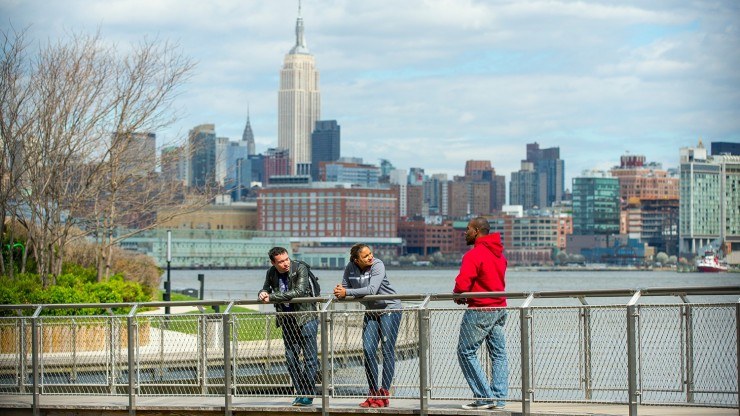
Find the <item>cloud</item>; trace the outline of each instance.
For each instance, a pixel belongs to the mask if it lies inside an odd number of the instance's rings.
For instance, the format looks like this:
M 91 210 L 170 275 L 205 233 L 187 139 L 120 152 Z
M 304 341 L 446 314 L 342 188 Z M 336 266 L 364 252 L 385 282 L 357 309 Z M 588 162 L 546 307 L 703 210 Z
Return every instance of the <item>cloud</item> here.
M 461 174 L 467 159 L 490 159 L 499 174 L 510 174 L 525 156 L 525 144 L 538 141 L 542 147 L 560 146 L 568 180 L 584 169 L 616 165 L 623 153 L 641 154 L 670 168 L 678 165 L 678 148 L 712 140 L 740 141 L 740 37 L 738 31 L 740 6 L 737 2 L 631 1 L 514 1 L 424 0 L 392 1 L 316 0 L 303 2 L 302 10 L 309 49 L 315 56 L 321 79 L 322 119 L 336 119 L 342 127 L 342 153 L 374 163 L 385 157 L 400 168 L 419 167 L 434 173 Z M 240 139 L 248 105 L 259 151 L 276 145 L 278 76 L 284 55 L 294 43 L 296 0 L 252 2 L 222 0 L 213 2 L 171 0 L 23 1 L 0 0 L 0 15 L 7 16 L 2 28 L 31 26 L 31 35 L 40 42 L 62 38 L 66 30 L 100 31 L 105 40 L 122 46 L 145 36 L 178 41 L 184 53 L 198 61 L 197 69 L 179 103 L 186 115 L 167 135 L 181 134 L 199 123 L 216 123 L 217 135 Z

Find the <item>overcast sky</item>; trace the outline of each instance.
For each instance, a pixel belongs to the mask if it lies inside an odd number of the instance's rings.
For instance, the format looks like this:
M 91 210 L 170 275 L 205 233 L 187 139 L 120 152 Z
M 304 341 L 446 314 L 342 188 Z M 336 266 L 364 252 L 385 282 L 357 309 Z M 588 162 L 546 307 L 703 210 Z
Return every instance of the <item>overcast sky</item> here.
M 607 169 L 618 164 L 622 154 L 641 154 L 667 168 L 677 167 L 679 148 L 714 141 L 740 142 L 740 1 L 714 1 L 581 1 L 365 0 L 303 0 L 302 9 L 307 43 L 320 73 L 321 119 L 336 119 L 342 127 L 342 156 L 362 157 L 366 163 L 377 164 L 380 158 L 387 158 L 398 168 L 421 167 L 430 173 L 462 174 L 466 159 L 490 160 L 499 175 L 518 170 L 527 143 L 538 142 L 542 148 L 558 146 L 566 165 L 566 185 L 584 169 Z M 106 42 L 124 45 L 152 36 L 180 43 L 183 53 L 198 63 L 178 102 L 184 116 L 171 130 L 156 133 L 168 142 L 198 124 L 215 123 L 217 135 L 240 140 L 249 107 L 258 152 L 277 145 L 277 93 L 282 60 L 294 43 L 298 0 L 193 0 L 0 0 L 0 24 L 18 29 L 30 26 L 30 37 L 36 41 L 57 40 L 69 31 L 100 32 Z

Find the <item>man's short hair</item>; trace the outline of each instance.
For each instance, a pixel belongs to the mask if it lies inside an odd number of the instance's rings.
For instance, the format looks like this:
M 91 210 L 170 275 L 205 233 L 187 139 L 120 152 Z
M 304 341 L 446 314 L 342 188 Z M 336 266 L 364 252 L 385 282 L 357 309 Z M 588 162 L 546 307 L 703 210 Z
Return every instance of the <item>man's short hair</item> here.
M 488 221 L 485 217 L 476 217 L 470 221 L 474 224 L 475 228 L 479 230 L 481 235 L 487 235 L 490 231 L 490 225 Z
M 287 254 L 288 253 L 287 249 L 277 246 L 269 250 L 268 254 L 271 261 L 272 262 L 274 262 L 276 257 L 279 255 L 286 253 Z

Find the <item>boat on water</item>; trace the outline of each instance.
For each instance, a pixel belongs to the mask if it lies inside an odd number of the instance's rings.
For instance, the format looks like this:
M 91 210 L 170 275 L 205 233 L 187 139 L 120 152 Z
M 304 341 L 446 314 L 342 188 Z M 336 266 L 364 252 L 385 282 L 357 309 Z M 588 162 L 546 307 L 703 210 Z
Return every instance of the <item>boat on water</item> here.
M 707 250 L 702 257 L 699 258 L 696 263 L 697 269 L 700 272 L 708 272 L 713 273 L 720 272 L 724 272 L 728 271 L 729 267 L 725 261 L 719 259 L 716 254 L 713 250 Z

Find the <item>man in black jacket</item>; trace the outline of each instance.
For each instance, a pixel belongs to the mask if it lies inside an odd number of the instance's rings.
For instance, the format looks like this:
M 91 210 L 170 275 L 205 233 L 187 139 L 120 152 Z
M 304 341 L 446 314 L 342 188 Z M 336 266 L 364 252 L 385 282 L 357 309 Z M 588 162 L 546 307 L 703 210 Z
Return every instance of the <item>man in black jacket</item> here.
M 275 307 L 278 313 L 276 319 L 276 325 L 282 328 L 287 363 L 293 385 L 298 396 L 293 402 L 293 406 L 309 406 L 314 402 L 312 397 L 315 393 L 315 378 L 318 366 L 317 351 L 317 345 L 318 317 L 315 303 L 283 303 L 294 298 L 307 297 L 312 296 L 309 281 L 308 270 L 305 265 L 290 260 L 287 250 L 282 247 L 273 247 L 268 253 L 273 266 L 267 271 L 265 281 L 262 289 L 257 296 L 262 303 L 276 302 Z M 303 365 L 300 361 L 301 352 L 303 353 Z

